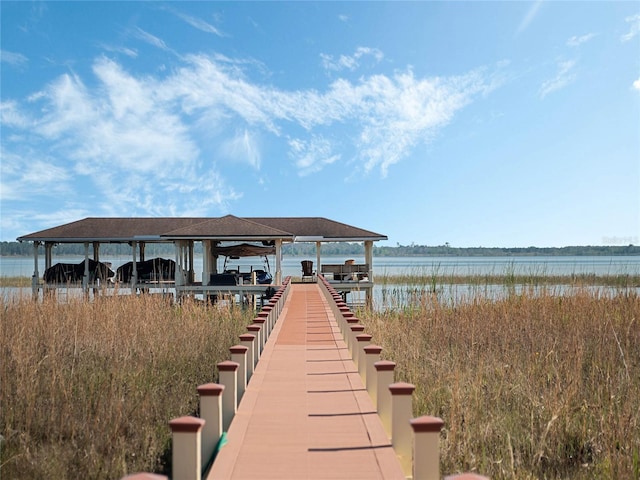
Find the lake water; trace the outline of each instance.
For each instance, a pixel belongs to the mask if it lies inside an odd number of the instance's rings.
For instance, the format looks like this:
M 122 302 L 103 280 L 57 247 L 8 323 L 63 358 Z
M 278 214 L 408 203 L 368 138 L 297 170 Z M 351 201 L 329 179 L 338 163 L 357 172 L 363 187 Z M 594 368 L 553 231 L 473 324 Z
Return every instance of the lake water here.
M 374 275 L 414 274 L 419 275 L 487 275 L 518 274 L 542 276 L 549 275 L 594 274 L 599 275 L 640 274 L 640 256 L 546 256 L 476 257 L 430 257 L 374 257 L 373 264 Z M 31 277 L 34 269 L 33 257 L 0 257 L 0 276 L 14 276 Z M 282 264 L 284 276 L 301 276 L 301 260 L 308 259 L 315 261 L 314 257 L 284 257 Z M 248 271 L 252 265 L 254 269 L 265 267 L 260 259 L 253 257 L 230 261 L 229 267 L 239 267 L 241 271 Z M 348 259 L 354 259 L 356 263 L 364 263 L 364 258 L 356 256 L 322 256 L 322 263 L 343 263 Z M 125 255 L 113 257 L 105 256 L 101 260 L 112 264 L 113 270 L 132 259 Z M 82 256 L 54 257 L 53 262 L 77 263 L 83 260 Z M 202 269 L 202 257 L 194 257 L 196 277 L 199 281 Z M 38 262 L 40 277 L 44 271 L 44 257 L 40 257 Z M 275 259 L 270 256 L 269 261 L 272 273 L 275 269 Z M 217 268 L 222 269 L 222 260 Z
M 373 270 L 375 276 L 406 274 L 430 276 L 435 275 L 491 275 L 520 274 L 531 276 L 585 274 L 608 275 L 640 275 L 640 256 L 537 256 L 533 257 L 374 257 Z M 496 299 L 512 293 L 519 293 L 526 289 L 534 294 L 543 292 L 560 295 L 570 293 L 572 287 L 565 285 L 556 285 L 549 287 L 535 287 L 516 285 L 508 288 L 504 285 L 439 285 L 435 292 L 439 301 L 458 303 L 473 298 L 482 297 Z M 394 308 L 417 301 L 426 294 L 430 296 L 429 286 L 384 285 L 376 283 L 373 294 L 375 308 L 380 309 Z M 33 258 L 17 257 L 0 257 L 0 276 L 17 276 L 30 277 L 33 273 Z M 282 264 L 284 276 L 301 276 L 301 261 L 310 257 L 284 257 Z M 245 258 L 228 263 L 227 268 L 238 268 L 242 272 L 265 267 L 259 259 Z M 353 258 L 356 263 L 364 263 L 364 258 L 356 256 L 322 256 L 322 263 L 337 264 Z M 30 295 L 30 288 L 5 288 L 1 293 L 5 299 L 14 295 Z M 113 270 L 132 259 L 127 256 L 105 257 L 101 261 L 111 263 Z M 352 292 L 347 298 L 353 305 L 364 302 L 364 292 Z M 200 280 L 202 268 L 202 257 L 194 257 L 196 280 Z M 83 261 L 83 257 L 54 258 L 54 262 L 76 263 Z M 605 287 L 591 287 L 595 291 L 604 294 L 615 293 L 616 289 Z M 41 277 L 44 270 L 44 258 L 39 258 L 39 272 Z M 275 271 L 275 258 L 269 258 L 271 271 Z M 640 293 L 640 288 L 633 288 L 635 292 Z

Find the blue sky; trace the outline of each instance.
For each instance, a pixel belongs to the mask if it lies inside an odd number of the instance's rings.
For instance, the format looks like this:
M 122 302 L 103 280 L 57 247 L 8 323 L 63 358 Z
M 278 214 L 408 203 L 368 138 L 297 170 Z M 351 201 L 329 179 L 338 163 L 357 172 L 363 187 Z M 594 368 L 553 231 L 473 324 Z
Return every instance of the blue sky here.
M 554 246 L 640 243 L 640 7 L 638 2 L 206 2 L 15 2 L 1 1 L 1 239 L 9 241 L 27 233 L 90 216 L 324 216 L 389 236 L 388 244 L 475 246 Z

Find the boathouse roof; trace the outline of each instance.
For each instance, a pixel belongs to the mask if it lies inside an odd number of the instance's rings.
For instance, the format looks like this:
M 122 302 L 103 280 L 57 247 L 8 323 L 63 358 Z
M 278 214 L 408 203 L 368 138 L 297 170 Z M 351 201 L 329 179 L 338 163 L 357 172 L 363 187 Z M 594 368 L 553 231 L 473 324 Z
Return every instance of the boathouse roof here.
M 350 242 L 387 240 L 386 236 L 322 217 L 253 217 L 243 218 L 230 215 L 219 217 L 90 217 L 19 237 L 18 241 L 69 243 L 98 242 L 158 241 L 187 240 L 252 241 L 267 241 L 279 239 L 285 242 L 306 241 L 335 242 L 345 241 Z

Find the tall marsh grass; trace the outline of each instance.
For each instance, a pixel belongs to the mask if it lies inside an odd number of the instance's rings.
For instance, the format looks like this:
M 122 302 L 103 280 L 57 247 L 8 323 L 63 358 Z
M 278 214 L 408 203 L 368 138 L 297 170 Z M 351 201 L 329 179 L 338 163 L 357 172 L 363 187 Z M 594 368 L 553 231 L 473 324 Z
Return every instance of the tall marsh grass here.
M 18 300 L 4 304 L 0 326 L 0 431 L 4 438 L 0 466 L 1 478 L 22 479 L 44 478 L 67 479 L 116 479 L 135 471 L 169 472 L 170 418 L 196 413 L 198 400 L 196 385 L 214 381 L 216 363 L 229 358 L 228 348 L 238 342 L 238 335 L 245 332 L 251 317 L 237 308 L 220 309 L 193 302 L 186 302 L 175 306 L 156 296 L 134 296 L 98 297 L 93 301 L 71 300 L 67 302 Z
M 440 302 L 437 295 L 426 292 L 404 308 L 359 313 L 375 344 L 383 346 L 383 358 L 396 361 L 396 380 L 415 384 L 414 415 L 440 416 L 445 422 L 441 446 L 441 468 L 443 472 L 476 471 L 493 479 L 640 479 L 640 295 L 624 289 L 614 293 L 584 288 L 571 295 L 554 295 L 543 290 L 534 294 L 529 291 L 499 299 L 480 297 L 456 305 Z

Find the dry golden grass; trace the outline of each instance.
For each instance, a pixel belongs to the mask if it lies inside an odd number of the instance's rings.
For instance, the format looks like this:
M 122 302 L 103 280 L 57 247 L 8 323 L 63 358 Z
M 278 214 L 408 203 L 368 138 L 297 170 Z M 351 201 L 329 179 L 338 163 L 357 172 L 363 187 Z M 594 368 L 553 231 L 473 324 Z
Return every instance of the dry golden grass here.
M 446 473 L 476 471 L 493 479 L 585 479 L 589 478 L 640 479 L 640 295 L 626 292 L 615 294 L 585 289 L 569 296 L 520 294 L 497 300 L 478 298 L 456 306 L 439 304 L 436 296 L 426 294 L 406 308 L 383 312 L 361 312 L 361 318 L 374 342 L 383 347 L 383 358 L 396 361 L 396 380 L 415 384 L 414 415 L 437 415 L 445 421 L 445 428 L 441 437 L 441 469 Z
M 215 366 L 220 361 L 229 359 L 229 347 L 238 342 L 238 335 L 244 332 L 252 316 L 237 309 L 219 309 L 194 302 L 188 302 L 173 306 L 155 295 L 100 297 L 91 302 L 69 300 L 68 302 L 17 300 L 3 305 L 0 336 L 0 433 L 5 437 L 0 464 L 3 478 L 20 479 L 46 478 L 65 479 L 89 478 L 98 479 L 116 479 L 135 471 L 168 472 L 170 439 L 169 420 L 182 415 L 194 414 L 198 408 L 197 385 L 215 380 Z

